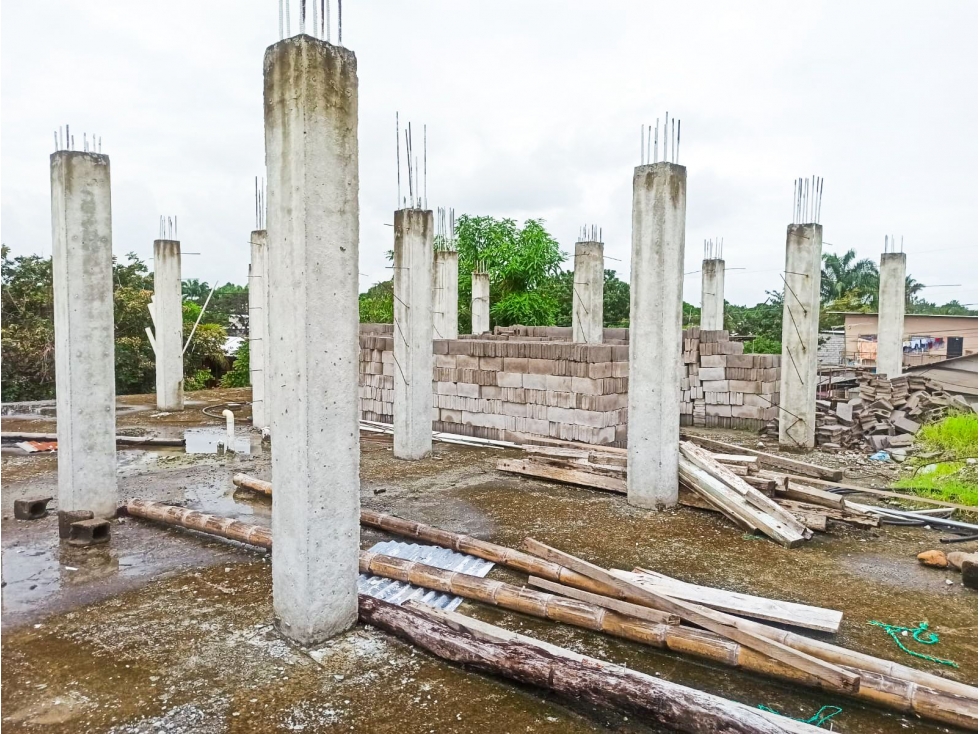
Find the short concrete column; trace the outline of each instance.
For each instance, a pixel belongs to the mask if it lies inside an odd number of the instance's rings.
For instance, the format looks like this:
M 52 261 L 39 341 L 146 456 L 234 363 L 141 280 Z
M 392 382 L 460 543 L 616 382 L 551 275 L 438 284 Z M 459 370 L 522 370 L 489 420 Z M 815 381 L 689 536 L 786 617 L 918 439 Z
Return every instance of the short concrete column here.
M 265 145 L 268 182 L 268 248 L 275 256 L 268 258 L 270 359 L 273 500 L 272 527 L 274 545 L 272 570 L 274 608 L 282 634 L 303 644 L 314 644 L 347 629 L 356 622 L 359 537 L 359 434 L 358 367 L 359 354 L 358 275 L 359 224 L 358 87 L 356 57 L 351 51 L 301 34 L 268 47 L 264 60 Z
M 163 411 L 178 411 L 184 408 L 183 379 L 183 324 L 182 301 L 181 260 L 180 242 L 175 240 L 154 240 L 154 294 L 152 306 L 152 318 L 154 325 L 154 336 L 153 345 L 156 361 L 156 397 L 157 409 Z
M 604 245 L 600 242 L 589 241 L 575 243 L 572 304 L 572 333 L 574 342 L 593 343 L 602 343 L 603 339 L 604 259 Z
M 99 517 L 113 517 L 117 506 L 115 427 L 114 322 L 110 178 L 109 156 L 87 152 L 59 151 L 51 155 L 52 264 L 54 312 L 58 457 L 58 506 L 61 511 L 89 510 Z
M 429 456 L 432 450 L 433 294 L 431 286 L 433 275 L 433 238 L 434 218 L 431 210 L 403 209 L 395 212 L 394 219 L 395 238 L 393 279 L 394 301 L 394 456 L 399 459 L 416 460 Z
M 781 373 L 779 401 L 779 446 L 798 448 L 812 448 L 815 444 L 817 362 L 822 243 L 822 226 L 818 224 L 793 224 L 788 226 L 787 235 L 783 303 Z
M 252 390 L 252 425 L 259 428 L 267 428 L 269 424 L 267 399 L 267 357 L 266 350 L 268 322 L 267 234 L 266 230 L 254 230 L 250 236 L 250 263 L 248 287 L 249 291 L 249 377 Z
M 472 271 L 472 290 L 471 313 L 472 321 L 471 334 L 482 334 L 490 331 L 490 282 L 489 273 Z
M 702 297 L 700 327 L 704 330 L 715 331 L 724 330 L 724 306 L 725 260 L 713 258 L 702 260 Z
M 882 253 L 879 274 L 878 317 L 878 332 L 876 372 L 892 378 L 903 374 L 903 356 L 906 273 L 906 255 L 901 252 Z
M 679 435 L 682 362 L 682 297 L 685 238 L 686 168 L 677 164 L 662 162 L 636 167 L 633 188 L 629 365 L 628 448 L 628 500 L 630 504 L 651 509 L 676 504 L 678 496 Z
M 453 250 L 436 250 L 434 254 L 433 291 L 433 311 L 434 339 L 458 339 L 458 252 Z

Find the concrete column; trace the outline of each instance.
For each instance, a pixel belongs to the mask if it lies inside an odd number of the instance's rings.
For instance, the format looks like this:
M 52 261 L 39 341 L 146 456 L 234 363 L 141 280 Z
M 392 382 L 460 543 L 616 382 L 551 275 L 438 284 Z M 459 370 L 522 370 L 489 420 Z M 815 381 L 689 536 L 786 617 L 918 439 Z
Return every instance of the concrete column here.
M 798 448 L 813 448 L 815 443 L 818 330 L 820 294 L 822 240 L 822 226 L 817 224 L 793 224 L 788 227 L 787 234 L 782 334 L 781 378 L 779 400 L 779 446 Z
M 266 50 L 264 61 L 265 146 L 268 181 L 268 240 L 269 313 L 271 390 L 272 476 L 275 487 L 272 515 L 274 609 L 282 634 L 303 644 L 314 644 L 348 628 L 356 622 L 359 537 L 359 432 L 358 369 L 359 351 L 358 274 L 359 224 L 358 85 L 356 56 L 350 51 L 302 34 L 276 43 Z
M 156 360 L 156 397 L 157 409 L 163 411 L 178 411 L 184 408 L 183 381 L 183 325 L 182 302 L 181 259 L 180 242 L 175 240 L 154 240 L 154 293 L 152 311 L 154 327 L 154 348 Z
M 677 504 L 678 481 L 682 328 L 682 297 L 685 238 L 686 168 L 676 164 L 662 162 L 637 167 L 634 173 L 633 190 L 629 366 L 628 499 L 630 504 L 650 509 Z
M 433 294 L 431 286 L 433 275 L 433 241 L 434 219 L 431 210 L 403 209 L 395 212 L 394 219 L 395 232 L 393 281 L 394 293 L 394 456 L 399 459 L 416 460 L 429 456 L 432 450 Z
M 575 249 L 573 281 L 572 332 L 574 342 L 595 343 L 602 343 L 603 339 L 604 258 L 604 245 L 600 242 L 576 242 Z
M 250 383 L 252 387 L 252 425 L 259 428 L 267 428 L 269 424 L 267 399 L 268 389 L 266 384 L 268 375 L 266 351 L 268 324 L 267 234 L 266 230 L 251 231 L 250 240 L 249 301 L 249 357 Z
M 724 330 L 724 285 L 725 261 L 721 259 L 705 259 L 702 263 L 702 298 L 700 328 L 704 330 Z
M 58 510 L 89 510 L 99 517 L 113 517 L 117 504 L 115 425 L 114 322 L 110 178 L 109 156 L 83 152 L 59 151 L 51 155 L 52 252 L 58 452 Z
M 451 250 L 439 250 L 434 252 L 433 291 L 433 307 L 434 339 L 458 339 L 458 252 Z
M 877 374 L 883 374 L 892 378 L 901 375 L 903 371 L 904 320 L 906 299 L 905 289 L 906 283 L 906 253 L 896 252 L 882 253 L 879 274 L 877 366 Z
M 471 334 L 482 334 L 490 331 L 490 285 L 489 272 L 473 272 L 472 273 L 472 290 L 471 313 L 472 321 Z

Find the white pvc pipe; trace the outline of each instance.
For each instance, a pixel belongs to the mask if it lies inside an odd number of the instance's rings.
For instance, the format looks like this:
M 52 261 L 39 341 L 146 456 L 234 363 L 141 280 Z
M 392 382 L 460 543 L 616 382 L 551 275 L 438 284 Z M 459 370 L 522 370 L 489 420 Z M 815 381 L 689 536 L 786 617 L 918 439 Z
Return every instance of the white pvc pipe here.
M 222 413 L 226 420 L 227 437 L 225 447 L 226 452 L 229 451 L 234 451 L 235 442 L 234 419 L 234 414 L 230 409 L 226 409 L 222 411 Z

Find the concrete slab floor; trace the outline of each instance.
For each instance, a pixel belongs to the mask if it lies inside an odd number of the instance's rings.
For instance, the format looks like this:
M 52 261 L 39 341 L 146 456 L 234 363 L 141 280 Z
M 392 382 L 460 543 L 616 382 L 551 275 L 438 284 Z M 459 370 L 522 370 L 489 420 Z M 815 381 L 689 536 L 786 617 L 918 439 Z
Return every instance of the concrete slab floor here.
M 110 546 L 70 555 L 58 546 L 55 516 L 32 522 L 11 520 L 13 499 L 45 493 L 57 484 L 54 455 L 3 456 L 2 523 L 3 566 L 2 723 L 11 732 L 262 732 L 279 730 L 381 732 L 553 732 L 650 731 L 638 721 L 571 704 L 541 692 L 444 664 L 378 631 L 361 626 L 311 651 L 291 647 L 272 628 L 271 575 L 267 553 L 130 519 L 115 524 Z M 976 684 L 976 594 L 960 587 L 958 574 L 923 568 L 914 560 L 918 551 L 937 545 L 938 532 L 914 528 L 840 529 L 791 551 L 764 540 L 749 540 L 719 516 L 684 508 L 656 514 L 628 506 L 623 496 L 497 474 L 492 467 L 506 453 L 436 443 L 433 458 L 414 462 L 394 461 L 389 438 L 365 438 L 362 444 L 362 505 L 514 546 L 529 535 L 599 563 L 627 568 L 640 564 L 693 582 L 843 609 L 844 623 L 835 643 Z M 809 717 L 822 705 L 840 705 L 836 732 L 938 732 L 946 729 L 839 697 L 790 686 L 581 630 L 464 602 L 462 612 L 577 650 L 753 705 L 764 704 L 797 717 Z M 193 508 L 268 525 L 270 502 L 234 489 L 230 478 L 238 470 L 269 479 L 269 456 L 262 450 L 245 456 L 186 455 L 179 451 L 120 451 L 120 496 L 184 502 Z M 881 630 L 866 624 L 871 619 L 910 626 L 926 619 L 942 641 L 925 652 L 958 661 L 957 671 L 907 657 Z M 189 408 L 180 415 L 153 419 L 151 410 L 126 415 L 127 427 L 154 435 L 177 435 L 186 428 L 213 424 L 198 408 Z M 247 391 L 209 391 L 188 396 L 208 403 L 247 400 Z M 489 577 L 521 583 L 521 575 L 497 567 Z M 362 528 L 363 548 L 387 536 Z M 754 436 L 724 431 L 721 440 L 758 441 Z M 3 430 L 24 430 L 22 422 L 3 419 Z

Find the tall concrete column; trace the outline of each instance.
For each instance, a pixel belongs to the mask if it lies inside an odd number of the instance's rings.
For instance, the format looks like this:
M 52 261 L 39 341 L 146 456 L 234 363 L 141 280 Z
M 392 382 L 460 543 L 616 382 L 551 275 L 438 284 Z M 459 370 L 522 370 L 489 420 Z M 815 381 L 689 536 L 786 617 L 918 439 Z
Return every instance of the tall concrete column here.
M 395 361 L 394 384 L 394 456 L 399 459 L 416 460 L 429 456 L 432 450 L 433 294 L 431 286 L 433 275 L 433 238 L 434 218 L 431 210 L 404 209 L 394 212 L 395 241 L 394 248 L 394 357 Z
M 354 625 L 357 615 L 359 528 L 358 273 L 359 225 L 358 84 L 356 57 L 352 52 L 304 34 L 275 43 L 266 50 L 264 61 L 265 146 L 268 181 L 268 257 L 271 394 L 272 476 L 275 487 L 272 515 L 274 608 L 282 634 L 303 644 L 314 644 Z
M 433 311 L 434 339 L 458 339 L 458 252 L 453 250 L 438 250 L 434 252 L 433 293 Z
M 630 504 L 651 509 L 676 504 L 678 496 L 679 435 L 682 364 L 682 297 L 685 238 L 686 168 L 677 164 L 662 162 L 637 167 L 634 172 L 633 189 L 629 365 L 628 448 L 628 500 Z
M 117 506 L 115 427 L 114 302 L 113 296 L 110 164 L 108 155 L 61 150 L 51 155 L 52 266 L 53 282 L 58 453 L 58 510 L 89 510 L 99 517 L 113 517 Z
M 779 446 L 799 448 L 813 448 L 815 443 L 818 329 L 820 297 L 822 239 L 822 226 L 818 224 L 791 224 L 787 231 L 785 281 L 783 300 L 781 376 L 779 400 Z
M 471 313 L 472 321 L 471 334 L 482 334 L 490 331 L 490 280 L 488 272 L 480 272 L 472 271 L 472 290 Z
M 184 408 L 183 379 L 183 326 L 182 303 L 181 260 L 180 242 L 175 240 L 154 240 L 154 293 L 152 311 L 154 330 L 153 346 L 156 360 L 156 399 L 157 409 L 163 411 L 178 411 Z
M 574 342 L 595 343 L 603 343 L 604 254 L 604 246 L 602 242 L 589 242 L 577 242 L 575 246 L 574 271 L 573 278 L 572 333 Z
M 725 260 L 713 258 L 702 260 L 702 300 L 700 326 L 702 330 L 724 330 L 724 294 Z
M 906 282 L 906 255 L 901 252 L 882 253 L 879 274 L 877 362 L 877 374 L 884 374 L 891 378 L 900 376 L 903 371 L 904 322 L 906 298 L 905 290 Z
M 254 230 L 250 236 L 249 305 L 249 376 L 252 389 L 252 425 L 259 428 L 267 428 L 269 424 L 268 416 L 267 383 L 268 376 L 266 347 L 268 335 L 268 319 L 267 234 L 266 230 Z

